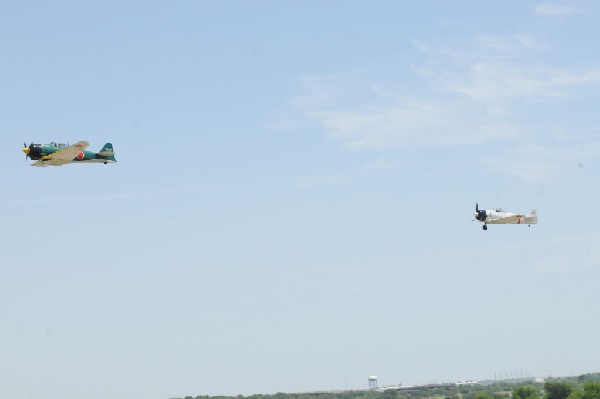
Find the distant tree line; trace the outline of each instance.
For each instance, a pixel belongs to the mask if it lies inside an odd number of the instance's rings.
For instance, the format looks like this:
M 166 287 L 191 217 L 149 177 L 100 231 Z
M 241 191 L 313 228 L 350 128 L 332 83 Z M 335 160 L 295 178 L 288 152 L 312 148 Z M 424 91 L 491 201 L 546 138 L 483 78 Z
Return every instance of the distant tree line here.
M 549 379 L 543 383 L 538 383 L 531 381 L 517 384 L 503 381 L 487 385 L 476 384 L 472 385 L 461 385 L 453 387 L 437 387 L 412 391 L 407 391 L 395 389 L 388 389 L 383 391 L 371 390 L 304 393 L 278 393 L 271 395 L 264 395 L 260 394 L 248 396 L 239 395 L 235 396 L 210 396 L 206 395 L 188 396 L 173 399 L 600 399 L 600 373 L 592 373 L 576 377 Z
M 530 386 L 524 386 L 515 388 L 512 393 L 513 399 L 600 399 L 600 381 L 589 380 L 587 381 L 581 381 L 579 385 L 571 382 L 557 381 L 549 381 L 544 384 L 542 393 L 536 387 Z

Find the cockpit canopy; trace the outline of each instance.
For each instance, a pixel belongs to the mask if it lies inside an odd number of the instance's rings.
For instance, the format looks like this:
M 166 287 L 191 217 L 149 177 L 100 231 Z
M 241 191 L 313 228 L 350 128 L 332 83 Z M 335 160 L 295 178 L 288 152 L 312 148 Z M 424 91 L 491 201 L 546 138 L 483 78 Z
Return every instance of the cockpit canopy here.
M 52 141 L 47 145 L 52 146 L 58 148 L 65 148 L 69 146 L 68 144 L 60 143 Z

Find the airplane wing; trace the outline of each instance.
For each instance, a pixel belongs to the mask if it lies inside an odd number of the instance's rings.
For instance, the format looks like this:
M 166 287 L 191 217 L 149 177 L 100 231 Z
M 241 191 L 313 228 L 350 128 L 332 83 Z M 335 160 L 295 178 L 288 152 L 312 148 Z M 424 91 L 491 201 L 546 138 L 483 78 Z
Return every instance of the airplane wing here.
M 54 160 L 38 160 L 32 164 L 30 165 L 33 166 L 39 167 L 54 166 L 59 166 L 70 163 L 72 162 L 70 161 L 56 159 Z
M 78 153 L 85 150 L 90 144 L 86 141 L 81 141 L 68 147 L 60 150 L 54 153 L 44 157 L 40 160 L 33 163 L 32 166 L 60 166 L 66 164 L 71 163 Z

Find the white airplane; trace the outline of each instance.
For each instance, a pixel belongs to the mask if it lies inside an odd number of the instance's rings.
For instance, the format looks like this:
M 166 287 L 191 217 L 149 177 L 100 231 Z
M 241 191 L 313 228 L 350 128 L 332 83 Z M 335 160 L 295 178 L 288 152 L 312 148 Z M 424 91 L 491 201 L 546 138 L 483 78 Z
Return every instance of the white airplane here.
M 499 208 L 492 210 L 480 210 L 476 202 L 476 209 L 474 215 L 476 220 L 483 222 L 483 230 L 487 230 L 487 224 L 526 224 L 530 227 L 531 224 L 537 224 L 538 222 L 537 214 L 535 209 L 526 215 L 507 212 Z

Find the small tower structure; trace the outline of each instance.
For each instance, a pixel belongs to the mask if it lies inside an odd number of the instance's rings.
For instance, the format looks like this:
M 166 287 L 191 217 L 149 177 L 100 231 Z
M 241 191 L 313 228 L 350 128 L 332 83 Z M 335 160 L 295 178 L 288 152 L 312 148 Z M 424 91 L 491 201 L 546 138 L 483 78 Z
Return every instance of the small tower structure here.
M 368 379 L 368 383 L 369 389 L 377 389 L 378 387 L 378 377 L 376 376 L 369 376 Z

